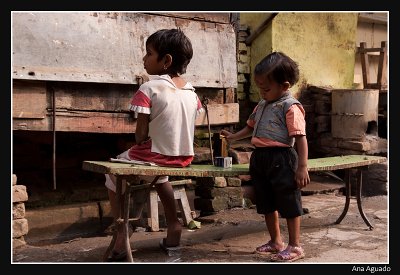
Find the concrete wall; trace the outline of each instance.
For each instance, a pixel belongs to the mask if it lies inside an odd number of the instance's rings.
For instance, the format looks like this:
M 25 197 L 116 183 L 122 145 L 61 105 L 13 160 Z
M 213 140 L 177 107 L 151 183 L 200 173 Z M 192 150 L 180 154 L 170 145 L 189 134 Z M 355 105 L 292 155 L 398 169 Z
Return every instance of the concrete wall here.
M 301 90 L 307 85 L 324 86 L 328 86 L 339 89 L 352 88 L 353 84 L 356 47 L 356 37 L 358 13 L 306 13 L 284 12 L 278 14 L 273 20 L 271 24 L 253 41 L 251 47 L 251 72 L 253 71 L 256 64 L 266 55 L 272 51 L 280 51 L 284 52 L 298 62 L 300 69 L 300 79 L 297 85 L 291 89 L 295 97 L 298 97 Z M 250 28 L 250 33 L 254 32 L 260 24 L 270 14 L 264 13 L 241 13 L 240 18 L 241 24 L 248 24 Z M 259 101 L 258 91 L 251 77 L 250 98 L 253 101 Z

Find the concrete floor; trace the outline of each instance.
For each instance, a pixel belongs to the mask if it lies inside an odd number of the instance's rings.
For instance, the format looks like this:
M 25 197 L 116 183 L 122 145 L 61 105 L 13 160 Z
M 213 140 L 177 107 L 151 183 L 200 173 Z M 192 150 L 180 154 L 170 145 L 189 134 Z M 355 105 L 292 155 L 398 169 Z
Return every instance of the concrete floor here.
M 291 264 L 303 263 L 324 264 L 324 263 L 362 265 L 368 264 L 389 265 L 389 258 L 388 219 L 388 205 L 387 196 L 377 196 L 363 198 L 363 207 L 366 215 L 375 228 L 370 230 L 361 217 L 357 207 L 356 200 L 352 198 L 348 214 L 339 225 L 334 223 L 342 212 L 344 205 L 344 196 L 332 193 L 303 196 L 303 207 L 307 208 L 309 213 L 302 216 L 301 233 L 301 242 L 307 257 Z M 138 226 L 130 240 L 133 251 L 134 263 L 255 263 L 272 264 L 267 257 L 261 256 L 254 253 L 254 248 L 269 240 L 268 232 L 262 215 L 257 214 L 255 208 L 236 208 L 218 212 L 213 215 L 197 218 L 201 223 L 201 228 L 193 230 L 184 229 L 181 242 L 182 248 L 179 255 L 166 255 L 158 246 L 159 240 L 167 234 L 163 231 L 157 232 L 146 232 L 144 228 Z M 100 226 L 92 221 L 68 231 L 65 227 L 63 231 L 49 230 L 47 235 L 43 233 L 47 230 L 42 230 L 42 234 L 26 235 L 27 244 L 13 249 L 12 263 L 101 263 L 102 256 L 111 240 L 111 236 L 104 234 L 104 224 Z M 286 221 L 282 218 L 281 227 L 283 238 L 287 241 Z M 63 209 L 64 215 L 69 212 Z M 81 210 L 81 215 L 85 212 Z

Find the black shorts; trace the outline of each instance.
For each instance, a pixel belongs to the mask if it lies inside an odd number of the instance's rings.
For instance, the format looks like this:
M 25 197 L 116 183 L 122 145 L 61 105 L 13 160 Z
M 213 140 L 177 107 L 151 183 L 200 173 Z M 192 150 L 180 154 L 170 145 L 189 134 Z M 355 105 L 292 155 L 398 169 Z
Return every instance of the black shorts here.
M 256 201 L 257 213 L 262 214 L 266 214 L 271 213 L 277 210 L 280 214 L 282 218 L 294 218 L 303 214 L 301 198 L 301 191 L 298 187 L 294 179 L 295 172 L 297 168 L 298 158 L 297 153 L 293 148 L 279 147 L 265 147 L 261 148 L 256 148 L 251 155 L 250 164 L 250 174 L 256 193 Z

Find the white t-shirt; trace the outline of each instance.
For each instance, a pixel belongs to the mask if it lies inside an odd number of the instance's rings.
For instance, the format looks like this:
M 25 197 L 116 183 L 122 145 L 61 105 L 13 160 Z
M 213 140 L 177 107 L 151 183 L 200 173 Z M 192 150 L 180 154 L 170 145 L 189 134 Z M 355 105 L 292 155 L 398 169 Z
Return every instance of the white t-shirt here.
M 185 156 L 194 155 L 193 147 L 195 122 L 197 116 L 203 109 L 200 101 L 192 86 L 189 82 L 181 89 L 177 88 L 169 75 L 151 75 L 149 81 L 141 85 L 131 100 L 131 104 L 130 109 L 136 113 L 141 113 L 150 114 L 149 135 L 152 140 L 152 146 L 151 151 L 169 156 Z

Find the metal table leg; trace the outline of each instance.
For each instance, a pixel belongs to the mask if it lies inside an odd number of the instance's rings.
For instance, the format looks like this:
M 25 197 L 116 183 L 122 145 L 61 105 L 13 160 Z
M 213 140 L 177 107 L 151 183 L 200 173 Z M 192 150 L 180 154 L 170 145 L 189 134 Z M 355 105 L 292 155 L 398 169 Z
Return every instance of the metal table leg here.
M 345 177 L 346 195 L 346 199 L 344 208 L 341 214 L 337 220 L 336 220 L 335 224 L 339 224 L 343 219 L 346 215 L 348 211 L 350 202 L 351 188 L 350 175 L 350 171 L 351 170 L 347 169 L 345 171 Z
M 370 230 L 374 229 L 373 228 L 372 224 L 371 224 L 363 211 L 361 199 L 362 183 L 362 168 L 358 169 L 357 170 L 357 187 L 356 185 L 357 191 L 357 204 L 359 212 L 364 221 L 369 227 Z

